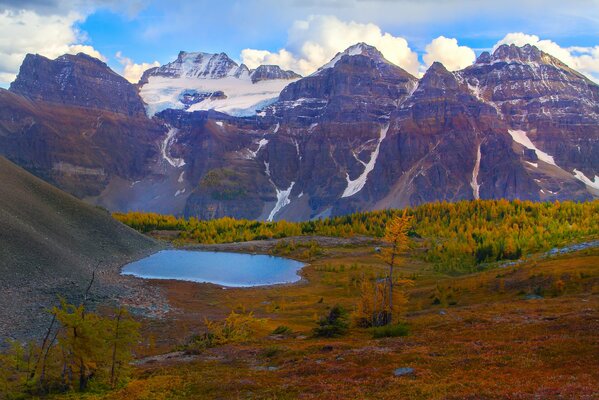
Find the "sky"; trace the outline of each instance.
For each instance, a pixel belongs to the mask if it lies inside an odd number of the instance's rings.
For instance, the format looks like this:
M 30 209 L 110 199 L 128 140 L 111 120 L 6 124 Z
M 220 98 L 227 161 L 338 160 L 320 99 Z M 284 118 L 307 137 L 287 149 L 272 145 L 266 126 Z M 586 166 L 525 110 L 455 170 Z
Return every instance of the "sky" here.
M 533 44 L 599 83 L 599 0 L 341 0 L 169 0 L 0 0 L 0 86 L 6 87 L 13 81 L 26 54 L 34 52 L 53 59 L 65 53 L 84 52 L 103 60 L 113 69 L 135 83 L 145 69 L 174 60 L 179 51 L 225 52 L 232 58 L 253 68 L 261 64 L 276 64 L 304 75 L 309 74 L 328 61 L 338 52 L 358 42 L 365 42 L 378 48 L 387 59 L 417 76 L 422 75 L 434 61 L 442 62 L 449 70 L 457 70 L 472 64 L 482 51 L 492 51 L 500 44 Z

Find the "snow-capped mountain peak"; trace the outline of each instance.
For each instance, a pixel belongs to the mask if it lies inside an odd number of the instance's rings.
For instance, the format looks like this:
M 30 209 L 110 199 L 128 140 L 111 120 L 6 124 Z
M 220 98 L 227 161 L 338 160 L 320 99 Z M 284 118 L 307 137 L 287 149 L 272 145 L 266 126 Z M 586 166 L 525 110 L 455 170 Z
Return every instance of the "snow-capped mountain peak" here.
M 382 54 L 378 49 L 363 42 L 361 42 L 351 46 L 342 52 L 337 53 L 333 59 L 326 64 L 319 68 L 315 75 L 327 69 L 335 67 L 337 63 L 342 57 L 347 56 L 365 55 L 374 59 L 380 59 L 385 60 Z
M 249 70 L 244 64 L 239 65 L 224 53 L 219 53 L 215 54 L 200 52 L 189 52 L 181 51 L 176 60 L 160 67 L 150 69 L 145 72 L 140 82 L 143 84 L 152 76 L 159 76 L 173 78 L 221 79 L 229 76 L 240 77 L 249 75 Z
M 558 59 L 542 51 L 535 46 L 528 44 L 521 46 L 503 44 L 496 49 L 492 54 L 488 52 L 483 52 L 477 59 L 475 64 L 481 65 L 488 64 L 504 63 L 513 64 L 520 64 L 532 66 L 547 65 L 563 69 L 568 69 L 570 68 Z
M 224 53 L 185 52 L 181 51 L 176 60 L 159 67 L 150 69 L 145 72 L 139 82 L 140 94 L 147 106 L 147 114 L 153 115 L 166 109 L 184 109 L 188 111 L 205 110 L 211 109 L 237 116 L 254 115 L 258 110 L 275 101 L 283 88 L 290 82 L 302 77 L 292 71 L 285 71 L 274 65 L 263 65 L 251 71 L 245 64 L 238 64 Z

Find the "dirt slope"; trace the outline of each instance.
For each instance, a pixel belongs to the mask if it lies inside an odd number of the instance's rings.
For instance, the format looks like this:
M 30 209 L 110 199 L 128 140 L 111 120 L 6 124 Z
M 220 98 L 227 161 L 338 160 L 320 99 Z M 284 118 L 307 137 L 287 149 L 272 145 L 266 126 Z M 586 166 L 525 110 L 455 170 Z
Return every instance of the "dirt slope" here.
M 119 282 L 114 282 L 114 269 L 129 260 L 151 251 L 158 246 L 155 242 L 114 220 L 106 211 L 89 205 L 39 179 L 0 156 L 0 291 L 0 339 L 8 337 L 23 337 L 24 332 L 32 333 L 32 321 L 43 325 L 44 308 L 51 306 L 59 294 L 71 299 L 81 296 L 93 270 L 97 266 L 97 276 L 93 292 L 97 298 L 115 297 L 119 292 Z

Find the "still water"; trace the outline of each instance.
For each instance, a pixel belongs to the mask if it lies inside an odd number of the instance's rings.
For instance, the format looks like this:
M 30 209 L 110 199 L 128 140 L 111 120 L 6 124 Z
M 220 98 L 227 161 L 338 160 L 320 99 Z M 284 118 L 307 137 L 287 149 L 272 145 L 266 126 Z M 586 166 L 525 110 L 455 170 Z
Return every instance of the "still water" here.
M 168 279 L 198 282 L 206 282 L 229 287 L 246 287 L 290 283 L 300 280 L 298 273 L 304 264 L 295 260 L 265 255 L 256 255 L 237 253 L 213 252 L 182 250 L 163 250 L 145 258 L 126 265 L 122 268 L 122 274 L 148 279 Z

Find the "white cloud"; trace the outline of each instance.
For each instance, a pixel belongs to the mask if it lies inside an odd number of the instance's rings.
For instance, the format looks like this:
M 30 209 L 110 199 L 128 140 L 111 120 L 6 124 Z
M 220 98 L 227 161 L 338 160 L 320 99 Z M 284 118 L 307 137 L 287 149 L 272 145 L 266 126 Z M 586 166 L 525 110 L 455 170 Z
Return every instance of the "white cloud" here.
M 333 16 L 311 16 L 305 20 L 295 21 L 288 33 L 288 41 L 286 47 L 274 53 L 265 50 L 245 49 L 241 52 L 241 60 L 252 69 L 261 64 L 277 64 L 286 69 L 291 69 L 303 75 L 310 74 L 329 61 L 339 52 L 359 42 L 364 42 L 379 49 L 384 56 L 391 62 L 414 74 L 418 74 L 419 64 L 417 54 L 411 50 L 406 39 L 382 32 L 377 25 L 370 23 L 344 22 Z
M 37 53 L 50 58 L 54 58 L 63 54 L 83 52 L 95 57 L 105 60 L 103 56 L 91 46 L 81 44 L 86 38 L 74 26 L 77 22 L 82 20 L 82 15 L 72 12 L 65 15 L 40 15 L 33 11 L 24 10 L 16 11 L 6 10 L 0 13 L 0 82 L 6 83 L 13 80 L 24 58 L 27 53 Z
M 425 49 L 426 53 L 423 55 L 423 59 L 427 67 L 431 65 L 436 61 L 441 62 L 449 71 L 454 71 L 462 69 L 474 63 L 476 56 L 474 51 L 470 48 L 466 46 L 459 46 L 456 38 L 447 38 L 443 36 L 439 36 L 430 42 Z
M 115 54 L 117 59 L 123 66 L 123 70 L 122 75 L 128 80 L 133 83 L 137 83 L 142 75 L 144 71 L 150 68 L 160 66 L 160 64 L 157 60 L 152 63 L 142 63 L 138 64 L 133 62 L 130 58 L 124 57 L 120 51 Z
M 69 44 L 68 49 L 65 53 L 73 54 L 84 53 L 91 56 L 106 62 L 108 60 L 101 53 L 91 46 L 87 45 L 75 44 L 77 45 L 70 45 Z
M 599 83 L 599 46 L 591 47 L 562 47 L 550 40 L 540 38 L 539 36 L 527 34 L 520 32 L 509 33 L 494 45 L 493 50 L 503 44 L 514 44 L 518 46 L 522 46 L 526 44 L 534 45 L 541 50 L 557 58 L 572 68 L 586 75 Z

